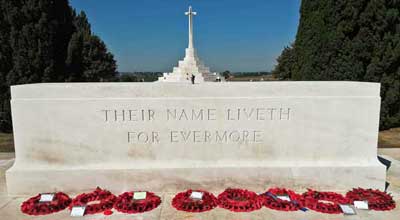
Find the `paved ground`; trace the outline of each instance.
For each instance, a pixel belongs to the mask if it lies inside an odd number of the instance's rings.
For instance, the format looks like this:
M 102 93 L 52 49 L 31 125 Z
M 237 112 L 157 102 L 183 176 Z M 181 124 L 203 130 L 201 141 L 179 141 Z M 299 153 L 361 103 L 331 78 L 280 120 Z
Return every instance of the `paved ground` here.
M 47 216 L 34 217 L 25 215 L 19 211 L 20 204 L 27 198 L 8 197 L 6 192 L 4 171 L 12 164 L 13 160 L 14 154 L 10 153 L 6 154 L 0 152 L 0 219 L 8 220 L 17 219 L 47 219 L 51 220 L 66 219 L 108 219 L 131 220 L 154 220 L 158 219 L 173 220 L 195 220 L 193 219 L 201 220 L 225 219 L 234 220 L 259 220 L 263 219 L 290 220 L 321 220 L 325 219 L 336 220 L 359 220 L 363 219 L 380 220 L 395 220 L 400 219 L 400 149 L 379 149 L 380 155 L 392 161 L 391 166 L 389 170 L 387 179 L 390 184 L 388 191 L 394 195 L 397 205 L 395 210 L 385 212 L 369 211 L 357 211 L 357 215 L 353 216 L 335 215 L 322 214 L 313 211 L 309 211 L 305 213 L 300 211 L 296 212 L 280 212 L 264 208 L 260 210 L 249 213 L 233 213 L 223 209 L 217 208 L 211 211 L 199 214 L 188 213 L 177 211 L 171 207 L 171 200 L 174 195 L 170 194 L 156 193 L 161 196 L 163 203 L 156 209 L 147 213 L 136 215 L 131 215 L 121 214 L 117 212 L 110 216 L 98 215 L 92 215 L 81 218 L 71 218 L 66 210 Z M 212 192 L 216 194 L 219 192 Z

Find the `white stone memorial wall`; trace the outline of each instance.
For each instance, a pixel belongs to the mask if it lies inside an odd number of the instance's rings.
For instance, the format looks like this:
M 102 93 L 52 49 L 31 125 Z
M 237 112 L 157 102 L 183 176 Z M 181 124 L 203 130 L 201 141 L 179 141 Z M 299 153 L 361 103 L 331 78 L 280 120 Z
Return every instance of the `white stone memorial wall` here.
M 377 161 L 377 144 L 380 104 L 380 85 L 375 83 L 347 82 L 257 82 L 251 83 L 207 83 L 194 85 L 173 83 L 130 83 L 42 84 L 12 86 L 12 110 L 16 156 L 15 164 L 6 174 L 9 194 L 29 194 L 62 190 L 66 192 L 81 192 L 98 186 L 117 191 L 132 189 L 173 192 L 190 188 L 200 188 L 210 190 L 219 190 L 229 187 L 240 187 L 261 191 L 273 186 L 343 190 L 359 187 L 384 189 L 386 172 L 384 166 Z

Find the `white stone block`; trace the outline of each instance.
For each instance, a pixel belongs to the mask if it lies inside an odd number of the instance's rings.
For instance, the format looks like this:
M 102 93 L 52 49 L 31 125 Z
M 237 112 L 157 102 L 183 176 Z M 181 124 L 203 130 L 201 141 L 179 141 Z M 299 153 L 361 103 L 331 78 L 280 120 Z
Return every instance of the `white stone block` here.
M 386 172 L 385 167 L 377 161 L 377 144 L 380 104 L 380 85 L 375 83 L 347 82 L 255 82 L 251 83 L 206 83 L 194 85 L 177 83 L 81 83 L 19 85 L 11 87 L 13 120 L 16 156 L 15 164 L 6 172 L 8 194 L 34 194 L 40 192 L 52 192 L 60 190 L 70 193 L 80 193 L 98 186 L 119 192 L 134 189 L 172 192 L 193 188 L 212 190 L 221 190 L 227 187 L 242 187 L 257 191 L 264 190 L 270 185 L 296 188 L 311 188 L 337 190 L 347 190 L 353 187 L 360 187 L 384 189 Z

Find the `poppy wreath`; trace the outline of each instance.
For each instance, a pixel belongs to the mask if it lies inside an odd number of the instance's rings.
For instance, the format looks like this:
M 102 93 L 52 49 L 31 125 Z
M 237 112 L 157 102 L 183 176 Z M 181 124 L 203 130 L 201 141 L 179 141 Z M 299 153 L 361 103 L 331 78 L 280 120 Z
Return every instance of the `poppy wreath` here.
M 95 214 L 100 213 L 113 208 L 113 205 L 116 199 L 116 196 L 111 193 L 110 191 L 104 190 L 98 187 L 93 192 L 89 193 L 83 193 L 79 195 L 74 198 L 69 206 L 70 211 L 74 206 L 85 206 L 85 215 L 90 214 Z M 89 202 L 93 202 L 94 201 L 100 201 L 99 203 L 95 204 L 88 205 Z
M 266 197 L 257 195 L 255 192 L 249 191 L 245 189 L 233 189 L 229 188 L 225 190 L 225 191 L 218 195 L 218 199 L 219 207 L 230 210 L 230 211 L 239 212 L 249 212 L 260 209 L 262 207 L 265 202 L 265 198 Z
M 45 215 L 61 211 L 68 207 L 68 206 L 71 202 L 71 198 L 67 195 L 61 192 L 56 192 L 58 193 L 55 193 L 53 201 L 49 202 L 39 202 L 40 198 L 41 198 L 41 194 L 38 194 L 38 195 L 27 200 L 22 203 L 21 207 L 21 211 L 26 214 L 31 215 Z
M 283 188 L 272 188 L 267 191 L 267 192 L 262 195 L 266 195 L 265 205 L 266 207 L 277 210 L 282 211 L 296 211 L 303 207 L 301 203 L 303 203 L 301 201 L 302 195 L 298 194 L 291 190 Z M 289 196 L 291 201 L 287 201 L 277 198 L 278 195 L 285 195 Z M 272 197 L 267 194 L 271 194 L 275 196 L 276 197 Z
M 130 191 L 132 192 L 126 192 L 118 196 L 115 203 L 114 204 L 114 208 L 120 212 L 125 213 L 131 214 L 147 212 L 152 210 L 156 208 L 161 204 L 161 200 L 160 197 L 151 192 L 146 192 L 146 198 L 142 200 L 133 200 L 134 192 Z
M 353 190 L 346 193 L 346 196 L 350 201 L 352 203 L 355 201 L 368 201 L 369 210 L 370 209 L 380 211 L 393 210 L 396 206 L 395 202 L 392 197 L 392 196 L 384 192 L 378 190 L 368 189 L 356 188 L 358 189 L 353 189 Z
M 172 206 L 176 209 L 181 211 L 192 212 L 204 212 L 213 209 L 218 206 L 218 200 L 213 194 L 203 190 L 193 190 L 191 189 L 184 192 L 181 192 L 176 195 L 175 196 L 172 200 Z M 190 198 L 191 195 L 193 191 L 198 192 L 202 192 L 203 196 L 201 200 L 198 200 Z
M 342 213 L 342 211 L 339 205 L 340 204 L 349 204 L 350 202 L 348 199 L 340 194 L 332 192 L 321 192 L 308 189 L 308 191 L 302 194 L 301 203 L 305 205 L 306 207 L 318 212 L 330 214 L 337 214 Z M 328 201 L 329 203 L 325 202 L 323 201 Z

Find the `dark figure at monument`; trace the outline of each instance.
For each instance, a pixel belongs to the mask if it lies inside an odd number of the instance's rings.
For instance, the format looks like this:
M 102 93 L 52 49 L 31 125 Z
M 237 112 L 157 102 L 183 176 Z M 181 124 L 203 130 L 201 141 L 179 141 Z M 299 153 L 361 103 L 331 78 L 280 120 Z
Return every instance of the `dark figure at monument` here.
M 195 82 L 195 76 L 196 75 L 192 74 L 191 79 L 192 84 L 196 83 Z

